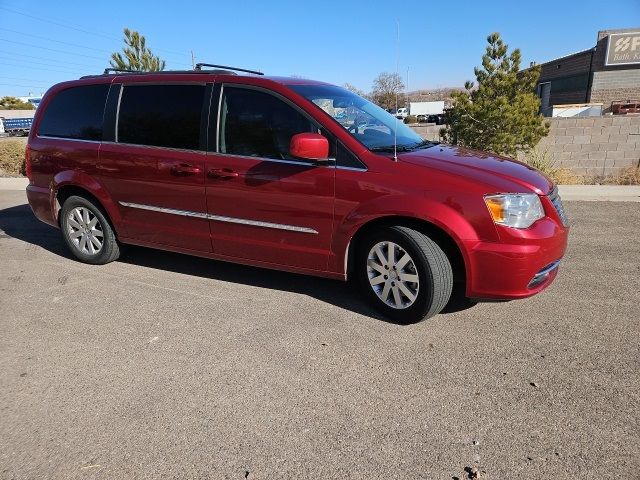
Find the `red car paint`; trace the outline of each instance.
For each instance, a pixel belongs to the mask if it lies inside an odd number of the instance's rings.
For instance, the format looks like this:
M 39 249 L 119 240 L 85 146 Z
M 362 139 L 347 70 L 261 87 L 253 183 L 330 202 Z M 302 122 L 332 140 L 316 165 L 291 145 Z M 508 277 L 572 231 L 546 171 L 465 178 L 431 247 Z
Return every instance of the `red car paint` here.
M 198 256 L 346 280 L 354 236 L 369 223 L 391 218 L 396 222 L 422 222 L 442 231 L 459 251 L 464 262 L 466 296 L 481 299 L 510 299 L 530 296 L 549 286 L 556 274 L 556 269 L 543 283 L 528 289 L 532 277 L 546 266 L 562 258 L 566 247 L 568 232 L 548 196 L 554 185 L 539 172 L 519 162 L 465 149 L 441 145 L 412 152 L 398 153 L 398 161 L 367 149 L 315 105 L 288 87 L 294 84 L 320 84 L 300 79 L 203 73 L 102 76 L 58 84 L 45 95 L 36 115 L 28 142 L 29 202 L 37 218 L 58 228 L 60 207 L 57 196 L 61 188 L 70 186 L 84 190 L 96 198 L 106 212 L 121 242 L 192 254 Z M 70 86 L 115 83 L 194 82 L 250 85 L 266 89 L 288 99 L 321 124 L 365 165 L 367 169 L 341 169 L 326 165 L 308 165 L 268 162 L 256 157 L 229 156 L 211 151 L 204 152 L 172 150 L 153 147 L 41 137 L 37 134 L 43 111 L 58 92 Z M 526 229 L 515 229 L 494 224 L 483 200 L 484 194 L 507 193 L 538 193 L 547 216 Z M 216 218 L 250 218 L 262 222 L 296 226 L 312 231 L 314 235 L 238 223 L 218 222 Z M 123 202 L 202 213 L 205 217 L 176 216 L 156 211 L 128 208 Z

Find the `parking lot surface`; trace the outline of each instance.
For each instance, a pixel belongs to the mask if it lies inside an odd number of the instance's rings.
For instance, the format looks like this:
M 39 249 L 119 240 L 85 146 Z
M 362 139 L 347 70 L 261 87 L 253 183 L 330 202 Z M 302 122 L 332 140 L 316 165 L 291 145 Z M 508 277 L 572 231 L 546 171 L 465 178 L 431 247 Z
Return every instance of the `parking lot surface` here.
M 129 478 L 322 479 L 329 478 L 465 479 L 473 466 L 484 479 L 571 479 L 638 478 L 640 470 L 640 234 L 639 203 L 568 202 L 566 206 L 572 222 L 570 245 L 556 282 L 540 296 L 515 302 L 480 305 L 406 327 L 383 321 L 343 283 L 223 263 L 141 248 L 131 248 L 121 261 L 98 267 L 77 263 L 66 252 L 58 231 L 34 219 L 22 191 L 0 191 L 0 478 Z

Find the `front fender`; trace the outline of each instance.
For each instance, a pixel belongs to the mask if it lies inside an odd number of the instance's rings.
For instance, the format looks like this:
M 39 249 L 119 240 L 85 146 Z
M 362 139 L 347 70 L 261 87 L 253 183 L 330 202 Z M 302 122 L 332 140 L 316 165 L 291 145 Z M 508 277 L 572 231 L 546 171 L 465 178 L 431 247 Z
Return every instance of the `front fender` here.
M 121 216 L 120 211 L 106 189 L 98 180 L 84 172 L 75 170 L 66 170 L 60 172 L 54 176 L 51 185 L 51 204 L 55 219 L 58 220 L 59 211 L 61 207 L 57 201 L 57 196 L 60 189 L 64 187 L 71 186 L 87 191 L 98 200 L 110 219 L 113 226 L 117 234 L 121 223 Z
M 424 197 L 400 195 L 389 195 L 376 198 L 369 202 L 360 205 L 343 218 L 335 233 L 332 242 L 332 259 L 334 271 L 346 275 L 347 266 L 350 243 L 357 232 L 372 221 L 393 217 L 427 222 L 441 229 L 453 239 L 462 253 L 465 263 L 468 264 L 468 256 L 464 244 L 479 241 L 479 236 L 467 219 L 452 205 Z

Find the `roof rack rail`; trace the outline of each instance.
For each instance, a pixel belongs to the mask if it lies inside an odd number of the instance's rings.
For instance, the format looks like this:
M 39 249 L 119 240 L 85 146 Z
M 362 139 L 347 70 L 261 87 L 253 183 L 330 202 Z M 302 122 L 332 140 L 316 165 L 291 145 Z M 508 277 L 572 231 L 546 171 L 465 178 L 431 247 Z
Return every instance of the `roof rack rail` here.
M 128 69 L 112 68 L 105 68 L 103 74 L 103 75 L 107 75 L 111 72 L 116 73 L 141 73 L 140 71 Z
M 203 66 L 204 67 L 218 68 L 222 69 L 250 73 L 258 75 L 264 75 L 263 72 L 251 70 L 220 65 L 205 63 L 197 63 L 194 70 L 201 71 Z

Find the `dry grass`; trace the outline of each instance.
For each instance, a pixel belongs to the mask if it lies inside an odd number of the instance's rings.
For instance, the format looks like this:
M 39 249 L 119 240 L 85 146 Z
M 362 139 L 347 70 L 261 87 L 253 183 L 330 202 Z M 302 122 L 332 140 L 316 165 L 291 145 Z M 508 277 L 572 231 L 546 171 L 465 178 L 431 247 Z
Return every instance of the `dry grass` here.
M 535 149 L 525 154 L 520 155 L 521 160 L 545 174 L 553 180 L 555 184 L 574 185 L 590 184 L 609 185 L 640 185 L 640 165 L 627 167 L 607 176 L 598 175 L 592 176 L 586 176 L 579 174 L 568 168 L 562 167 L 556 167 L 546 151 Z
M 556 167 L 554 163 L 550 158 L 547 151 L 542 151 L 535 148 L 523 157 L 523 161 L 529 165 L 539 170 L 553 180 L 554 183 L 559 184 L 568 184 L 573 185 L 586 183 L 583 175 L 578 174 L 570 169 L 562 167 Z
M 603 181 L 604 184 L 621 185 L 640 185 L 640 166 L 630 166 L 621 170 L 614 175 L 610 175 L 604 178 Z
M 25 175 L 25 166 L 24 162 L 25 156 L 25 142 L 18 140 L 4 140 L 0 142 L 0 176 L 16 176 Z

